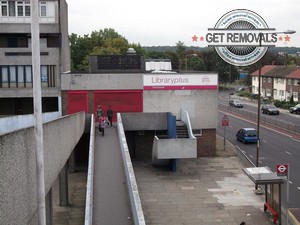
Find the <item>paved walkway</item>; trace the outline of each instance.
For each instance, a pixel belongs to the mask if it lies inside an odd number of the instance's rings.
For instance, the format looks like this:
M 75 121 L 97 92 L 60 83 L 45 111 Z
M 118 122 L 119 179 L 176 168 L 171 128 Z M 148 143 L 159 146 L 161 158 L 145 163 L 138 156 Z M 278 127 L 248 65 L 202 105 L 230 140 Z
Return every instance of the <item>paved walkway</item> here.
M 124 168 L 121 154 L 119 141 L 117 133 L 117 128 L 105 128 L 105 136 L 96 131 L 95 144 L 95 158 L 94 181 L 94 196 L 93 219 L 93 224 L 98 225 L 129 225 L 133 224 L 131 216 L 131 210 L 129 196 L 127 188 Z
M 270 220 L 270 215 L 263 212 L 263 208 L 264 196 L 255 194 L 254 185 L 246 175 L 242 171 L 242 166 L 228 143 L 225 152 L 223 148 L 223 139 L 218 136 L 217 141 L 218 150 L 217 153 L 218 157 L 210 158 L 201 158 L 180 160 L 176 172 L 170 172 L 167 168 L 161 167 L 153 167 L 150 162 L 140 161 L 133 162 L 135 172 L 143 208 L 147 225 L 239 225 L 243 220 L 248 225 L 261 225 L 272 224 Z M 70 188 L 71 201 L 71 206 L 66 209 L 55 206 L 55 218 L 54 220 L 56 225 L 69 224 L 83 224 L 84 210 L 82 206 L 84 198 L 85 188 L 84 182 L 86 179 L 86 175 L 82 173 L 70 174 L 70 187 L 77 187 L 75 188 Z

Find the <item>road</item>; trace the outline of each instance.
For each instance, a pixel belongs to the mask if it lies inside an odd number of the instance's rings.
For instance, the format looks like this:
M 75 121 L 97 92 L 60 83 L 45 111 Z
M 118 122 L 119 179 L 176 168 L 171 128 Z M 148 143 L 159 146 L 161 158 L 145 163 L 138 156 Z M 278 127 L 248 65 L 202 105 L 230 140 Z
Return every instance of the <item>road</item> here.
M 268 125 L 260 125 L 260 135 L 259 166 L 268 166 L 272 171 L 276 172 L 276 164 L 289 164 L 290 178 L 290 183 L 289 187 L 290 192 L 289 205 L 290 208 L 300 208 L 300 176 L 297 174 L 300 169 L 300 162 L 299 164 L 300 156 L 300 135 L 292 134 L 270 126 Z M 221 125 L 221 120 L 225 113 L 228 117 L 230 122 L 228 127 L 226 127 L 226 139 L 230 141 L 234 145 L 246 154 L 252 161 L 255 165 L 256 159 L 256 144 L 243 144 L 235 139 L 235 135 L 237 130 L 243 127 L 249 127 L 256 128 L 257 126 L 256 120 L 257 114 L 256 115 L 257 109 L 253 104 L 245 105 L 244 109 L 240 110 L 240 109 L 232 111 L 224 111 L 222 105 L 225 101 L 228 106 L 228 99 L 221 98 L 219 105 L 219 117 L 217 133 L 222 136 L 224 135 L 224 129 Z M 297 115 L 291 115 L 282 112 L 280 116 L 286 120 L 295 121 L 299 124 L 300 120 Z M 283 200 L 283 204 L 285 204 L 286 183 L 282 186 Z M 253 118 L 246 117 L 246 112 L 248 111 L 254 113 Z M 268 115 L 262 115 L 269 117 Z M 240 113 L 239 111 L 244 111 Z

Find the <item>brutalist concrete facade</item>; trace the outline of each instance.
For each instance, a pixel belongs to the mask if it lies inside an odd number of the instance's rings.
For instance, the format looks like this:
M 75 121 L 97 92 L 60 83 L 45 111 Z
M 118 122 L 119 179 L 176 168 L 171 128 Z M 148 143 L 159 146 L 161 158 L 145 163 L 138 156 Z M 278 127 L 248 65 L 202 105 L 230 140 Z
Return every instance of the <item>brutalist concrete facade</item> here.
M 32 58 L 31 39 L 31 18 L 29 14 L 20 15 L 18 14 L 27 12 L 30 5 L 30 1 L 9 1 L 13 3 L 16 10 L 16 15 L 8 17 L 4 15 L 0 16 L 0 68 L 2 72 L 0 82 L 0 101 L 3 110 L 0 109 L 0 115 L 29 114 L 33 112 L 32 105 L 33 98 L 32 81 L 32 77 L 30 78 Z M 70 57 L 70 48 L 68 36 L 68 6 L 65 0 L 55 0 L 51 1 L 39 1 L 39 6 L 44 8 L 46 14 L 39 17 L 40 27 L 40 42 L 41 60 L 42 94 L 45 105 L 52 105 L 54 97 L 56 106 L 50 107 L 48 111 L 57 111 L 60 106 L 58 106 L 61 95 L 61 91 L 60 87 L 61 81 L 60 77 L 62 73 L 70 71 L 71 60 Z M 6 7 L 12 7 L 12 3 Z M 46 101 L 51 98 L 53 100 Z
M 143 100 L 142 99 L 143 109 L 140 114 L 134 114 L 131 122 L 124 121 L 126 130 L 131 133 L 131 135 L 137 138 L 148 140 L 148 136 L 137 134 L 142 130 L 146 131 L 161 130 L 166 129 L 165 123 L 159 123 L 159 126 L 153 128 L 152 126 L 157 124 L 155 118 L 148 120 L 142 119 L 138 117 L 143 117 L 147 114 L 164 113 L 170 112 L 177 116 L 175 118 L 180 118 L 181 109 L 188 110 L 193 130 L 202 130 L 201 135 L 197 136 L 198 143 L 197 146 L 198 157 L 203 156 L 215 156 L 216 141 L 217 109 L 218 92 L 217 88 L 213 89 L 177 90 L 144 90 L 144 77 L 150 74 L 139 72 L 141 73 L 104 73 L 94 74 L 62 74 L 62 90 L 63 114 L 68 113 L 68 93 L 75 91 L 80 91 L 87 92 L 88 98 L 88 109 L 87 113 L 94 113 L 95 107 L 95 91 L 108 91 L 106 92 L 120 90 L 125 92 L 128 91 L 137 90 L 142 92 Z M 180 74 L 184 77 L 188 77 L 190 74 Z M 136 140 L 136 143 L 143 143 L 143 141 Z M 140 147 L 145 149 L 145 145 Z M 214 77 L 218 74 L 212 74 Z M 161 118 L 158 115 L 156 119 Z

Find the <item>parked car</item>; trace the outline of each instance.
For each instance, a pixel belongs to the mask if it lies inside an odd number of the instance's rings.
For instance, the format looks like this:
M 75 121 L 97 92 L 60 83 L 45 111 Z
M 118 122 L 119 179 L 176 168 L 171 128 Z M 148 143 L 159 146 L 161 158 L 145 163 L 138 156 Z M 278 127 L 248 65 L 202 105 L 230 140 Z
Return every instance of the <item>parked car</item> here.
M 261 109 L 262 109 L 262 113 L 264 113 L 270 115 L 279 115 L 280 111 L 279 113 L 279 109 L 274 105 L 267 104 L 263 105 Z
M 257 143 L 258 138 L 257 137 L 257 133 L 256 129 L 252 128 L 241 128 L 241 129 L 237 131 L 236 135 L 236 139 L 239 141 L 243 142 L 244 144 L 249 143 Z
M 289 112 L 292 113 L 300 113 L 300 104 L 295 105 L 297 106 L 291 107 L 289 108 Z
M 235 100 L 231 99 L 233 100 L 229 100 L 229 105 L 237 108 L 243 108 L 243 104 L 240 100 L 234 99 Z

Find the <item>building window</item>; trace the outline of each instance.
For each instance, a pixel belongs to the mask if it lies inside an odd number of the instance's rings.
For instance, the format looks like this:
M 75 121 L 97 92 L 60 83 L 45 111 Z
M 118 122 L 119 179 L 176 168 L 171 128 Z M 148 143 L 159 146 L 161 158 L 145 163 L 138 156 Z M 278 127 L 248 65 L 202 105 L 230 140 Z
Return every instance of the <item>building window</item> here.
M 298 96 L 299 96 L 298 92 L 293 92 L 293 99 L 294 101 L 298 101 Z
M 30 16 L 30 2 L 18 1 L 17 4 L 17 15 L 20 16 Z
M 271 89 L 267 89 L 266 92 L 266 96 L 269 97 L 271 96 Z
M 279 78 L 279 83 L 284 84 L 284 79 L 283 78 Z
M 46 2 L 40 2 L 40 16 L 42 17 L 46 17 L 47 15 L 47 6 Z
M 2 84 L 1 86 L 5 88 L 6 86 L 7 88 L 9 84 L 8 75 L 8 68 L 7 66 L 3 66 L 1 69 L 1 78 Z
M 299 80 L 298 79 L 294 79 L 294 85 L 298 86 L 299 84 Z
M 6 43 L 7 41 L 6 46 L 8 48 L 27 48 L 28 44 L 27 46 L 27 39 L 25 35 L 21 36 L 10 36 L 6 38 Z
M 25 66 L 25 87 L 32 87 L 32 70 L 31 66 Z
M 9 16 L 11 17 L 15 17 L 16 16 L 16 12 L 15 1 L 8 1 L 9 5 Z
M 288 79 L 287 81 L 289 86 L 290 85 L 292 84 L 291 79 Z
M 24 67 L 22 66 L 18 66 L 17 70 L 18 78 L 18 87 L 24 87 Z
M 284 91 L 283 90 L 279 90 L 279 96 L 282 97 L 284 96 Z
M 33 82 L 32 75 L 32 66 L 0 66 L 0 87 L 5 88 L 14 88 L 16 87 L 21 88 L 25 87 L 29 88 L 32 87 L 32 80 Z M 55 65 L 42 65 L 40 71 L 41 83 L 42 87 L 55 87 Z
M 17 81 L 16 72 L 16 67 L 14 66 L 9 66 L 9 87 L 15 87 L 17 86 L 17 82 L 15 81 Z
M 277 89 L 275 89 L 273 90 L 274 96 L 277 96 Z
M 1 1 L 1 16 L 8 16 L 8 5 L 7 1 Z
M 271 83 L 272 79 L 273 78 L 268 78 L 268 83 Z

